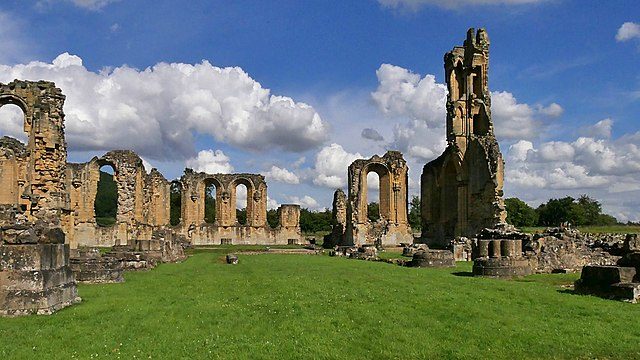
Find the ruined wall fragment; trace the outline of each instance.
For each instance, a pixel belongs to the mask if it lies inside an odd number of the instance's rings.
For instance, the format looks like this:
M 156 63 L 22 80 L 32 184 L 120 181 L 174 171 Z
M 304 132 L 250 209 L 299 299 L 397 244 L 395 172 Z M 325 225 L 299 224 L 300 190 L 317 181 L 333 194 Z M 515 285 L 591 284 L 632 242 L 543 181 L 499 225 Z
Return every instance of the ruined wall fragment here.
M 376 155 L 369 159 L 360 159 L 355 161 L 349 166 L 348 177 L 348 185 L 347 218 L 344 245 L 353 245 L 374 244 L 382 246 L 396 245 L 402 242 L 412 243 L 413 239 L 407 218 L 408 210 L 408 167 L 400 152 L 396 151 L 388 151 L 383 157 Z M 380 180 L 380 196 L 379 200 L 380 218 L 377 222 L 373 223 L 368 219 L 367 175 L 371 172 L 376 172 Z
M 446 127 L 447 135 L 447 147 L 441 156 L 424 166 L 421 181 L 423 239 L 428 242 L 443 244 L 456 237 L 472 237 L 484 228 L 492 228 L 506 221 L 506 213 L 503 200 L 504 161 L 494 134 L 493 123 L 491 117 L 491 101 L 488 81 L 489 39 L 484 29 L 477 30 L 469 29 L 463 46 L 458 46 L 444 56 L 446 81 L 448 86 Z

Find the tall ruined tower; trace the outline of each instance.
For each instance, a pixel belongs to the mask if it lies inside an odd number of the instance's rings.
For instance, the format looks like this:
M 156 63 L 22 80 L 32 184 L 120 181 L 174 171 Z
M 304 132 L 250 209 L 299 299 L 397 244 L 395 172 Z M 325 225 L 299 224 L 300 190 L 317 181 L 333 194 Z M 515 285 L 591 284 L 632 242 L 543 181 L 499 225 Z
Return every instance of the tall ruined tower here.
M 468 30 L 463 46 L 457 46 L 451 51 L 445 54 L 444 63 L 447 86 L 448 87 L 446 128 L 447 134 L 447 147 L 441 156 L 425 165 L 421 179 L 423 238 L 441 244 L 457 236 L 473 236 L 483 228 L 492 227 L 505 221 L 506 217 L 502 196 L 504 163 L 493 129 L 491 117 L 491 100 L 488 85 L 489 37 L 483 28 L 476 32 L 473 28 Z
M 491 101 L 487 78 L 489 55 L 489 41 L 486 31 L 481 28 L 476 34 L 473 28 L 468 30 L 466 39 L 462 47 L 456 47 L 451 51 L 445 54 L 444 61 L 446 79 L 448 91 L 447 104 L 447 139 L 448 145 L 457 145 L 463 156 L 472 137 L 493 137 L 493 128 L 490 109 Z

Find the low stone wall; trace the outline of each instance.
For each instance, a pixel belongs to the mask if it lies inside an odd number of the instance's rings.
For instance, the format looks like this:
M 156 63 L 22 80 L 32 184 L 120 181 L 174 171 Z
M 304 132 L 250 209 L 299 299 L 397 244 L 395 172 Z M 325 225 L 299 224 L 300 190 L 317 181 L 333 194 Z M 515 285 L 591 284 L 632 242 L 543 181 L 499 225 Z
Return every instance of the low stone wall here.
M 124 282 L 123 273 L 123 269 L 121 261 L 113 257 L 106 256 L 102 256 L 99 248 L 80 248 L 82 249 L 71 250 L 70 266 L 74 274 L 76 281 L 80 283 L 117 283 Z

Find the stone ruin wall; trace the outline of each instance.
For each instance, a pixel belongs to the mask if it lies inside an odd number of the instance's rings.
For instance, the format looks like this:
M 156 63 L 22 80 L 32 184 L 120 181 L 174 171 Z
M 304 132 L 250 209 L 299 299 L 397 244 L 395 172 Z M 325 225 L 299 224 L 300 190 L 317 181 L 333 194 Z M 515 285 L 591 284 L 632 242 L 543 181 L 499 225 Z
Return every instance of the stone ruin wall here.
M 388 151 L 383 157 L 376 155 L 369 159 L 360 159 L 353 162 L 348 168 L 348 195 L 346 203 L 346 221 L 343 235 L 335 234 L 341 238 L 334 241 L 342 245 L 356 245 L 373 244 L 381 246 L 393 246 L 402 243 L 413 243 L 413 238 L 408 221 L 408 167 L 400 152 L 396 151 Z M 380 180 L 380 197 L 379 201 L 380 219 L 374 223 L 368 219 L 368 198 L 367 175 L 371 172 L 376 172 Z M 335 221 L 338 225 L 342 221 L 343 211 L 343 205 L 335 203 L 341 200 L 342 196 L 338 193 L 334 197 L 334 209 L 337 217 Z
M 75 248 L 82 246 L 95 246 L 132 245 L 137 240 L 151 239 L 155 230 L 169 229 L 184 236 L 194 244 L 218 244 L 225 242 L 236 244 L 276 244 L 303 243 L 303 238 L 299 226 L 299 206 L 283 205 L 280 211 L 280 224 L 275 230 L 269 227 L 266 220 L 267 206 L 267 186 L 263 176 L 254 174 L 214 174 L 196 173 L 187 168 L 180 181 L 182 188 L 181 224 L 170 227 L 170 182 L 156 169 L 146 172 L 140 157 L 132 151 L 126 150 L 111 151 L 86 163 L 67 163 L 63 106 L 65 98 L 60 89 L 50 82 L 15 81 L 7 84 L 0 84 L 0 105 L 14 104 L 22 109 L 24 116 L 24 129 L 28 136 L 27 145 L 9 137 L 0 138 L 0 203 L 13 209 L 20 221 L 29 222 L 40 220 L 62 228 L 66 236 L 66 243 Z M 116 225 L 102 228 L 96 224 L 94 207 L 101 167 L 105 165 L 112 166 L 118 191 Z M 205 181 L 216 185 L 216 224 L 204 223 L 204 201 Z M 243 226 L 236 222 L 236 188 L 237 184 L 244 184 L 248 189 L 247 224 Z
M 423 241 L 433 244 L 444 245 L 456 237 L 472 237 L 485 228 L 492 228 L 506 221 L 506 213 L 503 200 L 504 161 L 494 134 L 491 116 L 491 101 L 488 82 L 489 40 L 484 28 L 479 30 L 470 29 L 467 34 L 467 38 L 462 47 L 456 47 L 444 56 L 446 81 L 448 89 L 447 102 L 447 147 L 441 156 L 425 165 L 421 179 L 422 217 Z
M 131 151 L 117 150 L 109 152 L 100 158 L 94 157 L 90 162 L 79 164 L 68 164 L 67 171 L 67 178 L 72 212 L 70 216 L 69 226 L 65 227 L 72 249 L 81 246 L 101 246 L 126 245 L 136 239 L 150 239 L 154 227 L 163 226 L 169 223 L 169 185 L 166 179 L 155 169 L 147 174 L 139 156 Z M 111 166 L 114 171 L 114 180 L 118 189 L 116 223 L 113 227 L 101 227 L 96 224 L 94 208 L 100 174 L 100 168 L 106 165 Z
M 209 174 L 186 169 L 184 174 L 179 181 L 182 196 L 181 219 L 180 224 L 176 227 L 178 232 L 184 235 L 195 245 L 207 245 L 228 243 L 239 244 L 263 244 L 284 245 L 292 243 L 301 244 L 303 239 L 299 225 L 300 207 L 296 205 L 283 205 L 278 209 L 279 219 L 279 226 L 274 229 L 267 224 L 267 185 L 263 175 L 255 174 Z M 237 223 L 236 210 L 237 188 L 240 184 L 245 185 L 247 192 L 247 221 L 245 225 Z M 215 222 L 211 224 L 205 222 L 205 192 L 208 185 L 215 186 L 216 206 L 216 213 Z
M 6 137 L 0 140 L 0 169 L 1 173 L 0 188 L 0 203 L 14 205 L 28 221 L 43 220 L 59 225 L 61 217 L 68 208 L 68 200 L 65 189 L 66 145 L 64 134 L 64 119 L 63 106 L 65 98 L 60 89 L 50 82 L 41 81 L 35 82 L 16 80 L 8 84 L 0 84 L 0 106 L 11 104 L 17 105 L 24 113 L 24 130 L 28 137 L 28 142 L 26 146 Z
M 79 301 L 75 280 L 69 266 L 69 245 L 65 243 L 65 235 L 60 226 L 64 225 L 69 211 L 69 203 L 65 185 L 66 149 L 63 107 L 65 96 L 52 82 L 36 82 L 16 80 L 8 84 L 0 84 L 0 106 L 11 104 L 17 105 L 24 113 L 24 128 L 28 141 L 26 145 L 7 137 L 0 139 L 0 316 L 14 316 L 30 314 L 48 314 Z

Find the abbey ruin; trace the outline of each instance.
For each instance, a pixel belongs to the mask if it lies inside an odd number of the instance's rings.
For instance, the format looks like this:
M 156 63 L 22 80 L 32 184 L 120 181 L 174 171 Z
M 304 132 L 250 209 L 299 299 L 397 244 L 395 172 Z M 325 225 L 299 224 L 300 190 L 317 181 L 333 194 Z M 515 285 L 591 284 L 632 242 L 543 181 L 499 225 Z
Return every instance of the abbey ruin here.
M 447 147 L 441 156 L 425 165 L 421 178 L 422 220 L 423 238 L 442 245 L 446 244 L 445 239 L 452 239 L 456 237 L 472 237 L 484 228 L 491 228 L 506 221 L 506 213 L 503 200 L 504 161 L 494 134 L 491 112 L 491 99 L 488 84 L 489 38 L 484 29 L 477 30 L 469 29 L 466 40 L 462 47 L 458 46 L 444 55 L 445 75 L 448 91 L 446 107 L 447 111 L 446 123 Z
M 332 245 L 355 246 L 370 244 L 380 246 L 395 246 L 401 243 L 413 243 L 413 237 L 408 221 L 408 167 L 400 152 L 396 151 L 388 151 L 383 157 L 375 155 L 369 159 L 357 159 L 348 167 L 348 196 L 340 189 L 335 191 L 333 205 L 333 214 L 334 224 L 332 233 L 324 240 Z M 368 217 L 368 193 L 367 174 L 374 172 L 379 176 L 379 220 L 371 221 Z
M 180 223 L 174 226 L 170 224 L 170 182 L 154 168 L 147 174 L 140 156 L 129 150 L 116 150 L 81 164 L 67 163 L 67 145 L 65 140 L 63 105 L 66 97 L 53 83 L 44 81 L 34 82 L 17 80 L 8 84 L 0 84 L 0 105 L 16 104 L 24 113 L 24 130 L 29 137 L 26 145 L 13 138 L 3 137 L 0 142 L 0 315 L 17 315 L 33 313 L 49 313 L 78 301 L 76 282 L 71 269 L 82 272 L 78 279 L 94 282 L 121 281 L 121 268 L 130 269 L 152 266 L 157 261 L 175 261 L 183 258 L 182 244 L 200 245 L 221 244 L 301 244 L 303 240 L 299 225 L 300 205 L 283 205 L 278 209 L 279 225 L 272 229 L 267 223 L 267 186 L 263 176 L 255 174 L 208 174 L 186 169 L 183 176 L 174 182 L 181 190 Z M 101 166 L 113 167 L 117 196 L 117 213 L 114 226 L 99 226 L 96 221 L 95 204 Z M 240 224 L 236 217 L 236 187 L 241 184 L 247 188 L 247 224 Z M 216 221 L 212 224 L 205 221 L 205 191 L 208 186 L 215 186 Z M 80 247 L 113 247 L 107 258 L 98 252 L 73 250 Z
M 147 172 L 140 157 L 131 150 L 114 150 L 84 163 L 68 163 L 63 108 L 65 96 L 52 82 L 15 81 L 0 85 L 0 106 L 11 104 L 18 106 L 24 114 L 24 130 L 28 137 L 27 145 L 7 136 L 0 140 L 0 315 L 47 314 L 79 301 L 75 282 L 122 282 L 122 270 L 149 268 L 160 262 L 178 261 L 185 258 L 183 246 L 199 245 L 293 245 L 306 243 L 300 228 L 300 205 L 284 204 L 278 210 L 279 223 L 274 229 L 267 223 L 267 185 L 263 174 L 212 174 L 186 169 L 180 178 L 169 182 L 156 168 Z M 503 200 L 504 162 L 494 133 L 488 84 L 489 41 L 486 31 L 469 29 L 465 43 L 444 55 L 447 89 L 446 146 L 442 155 L 424 166 L 421 178 L 421 209 L 422 233 L 413 249 L 414 238 L 408 220 L 408 166 L 400 151 L 388 151 L 382 156 L 355 160 L 348 168 L 347 194 L 339 188 L 334 194 L 331 233 L 324 237 L 324 245 L 356 254 L 355 258 L 377 258 L 377 248 L 407 245 L 405 250 L 412 253 L 414 266 L 455 266 L 455 260 L 474 260 L 473 274 L 483 276 L 521 276 L 536 272 L 575 271 L 589 264 L 580 285 L 583 292 L 623 293 L 624 297 L 640 298 L 640 248 L 636 237 L 627 237 L 625 254 L 564 227 L 533 236 L 506 225 L 506 213 Z M 117 211 L 113 226 L 100 225 L 96 220 L 96 199 L 103 166 L 111 167 L 117 195 Z M 370 220 L 367 175 L 375 172 L 379 179 L 379 219 Z M 246 187 L 246 222 L 237 220 L 238 186 Z M 179 192 L 179 222 L 171 224 L 171 188 Z M 215 220 L 207 219 L 207 204 L 215 203 Z M 605 288 L 599 288 L 602 278 L 606 278 Z M 98 247 L 110 249 L 104 256 Z

